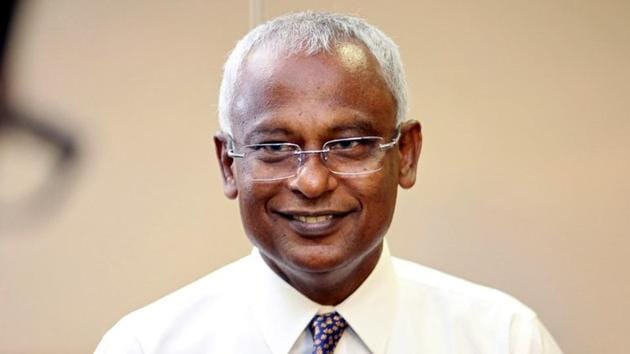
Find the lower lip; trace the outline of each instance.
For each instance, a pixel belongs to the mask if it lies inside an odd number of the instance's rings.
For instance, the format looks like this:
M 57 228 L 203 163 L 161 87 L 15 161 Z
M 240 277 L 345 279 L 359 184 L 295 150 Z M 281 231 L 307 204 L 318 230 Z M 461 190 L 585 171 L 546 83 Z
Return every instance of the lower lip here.
M 300 221 L 295 219 L 285 218 L 288 222 L 290 227 L 298 234 L 301 236 L 309 238 L 317 238 L 324 237 L 332 233 L 338 229 L 341 225 L 342 220 L 348 216 L 346 215 L 342 216 L 335 216 L 329 219 L 320 222 L 312 223 L 308 223 Z

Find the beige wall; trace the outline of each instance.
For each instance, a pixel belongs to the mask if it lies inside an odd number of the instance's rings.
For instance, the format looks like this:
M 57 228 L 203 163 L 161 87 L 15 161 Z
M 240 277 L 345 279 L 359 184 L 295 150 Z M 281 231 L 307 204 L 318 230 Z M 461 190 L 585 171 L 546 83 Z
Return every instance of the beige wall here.
M 414 1 L 398 2 L 265 0 L 264 18 L 292 10 L 313 8 L 357 12 L 390 34 L 400 45 L 408 73 L 412 117 L 423 121 L 425 140 L 418 186 L 401 193 L 394 227 L 390 231 L 390 246 L 396 254 L 508 292 L 535 308 L 568 354 L 624 354 L 630 310 L 630 240 L 630 20 L 629 1 Z M 242 233 L 236 204 L 223 197 L 210 137 L 217 128 L 214 110 L 222 62 L 234 42 L 246 32 L 249 23 L 247 1 L 39 1 L 25 8 L 12 58 L 12 97 L 24 107 L 56 117 L 80 134 L 84 154 L 74 188 L 46 219 L 0 228 L 0 353 L 84 353 L 92 351 L 103 333 L 121 316 L 249 252 L 249 246 Z

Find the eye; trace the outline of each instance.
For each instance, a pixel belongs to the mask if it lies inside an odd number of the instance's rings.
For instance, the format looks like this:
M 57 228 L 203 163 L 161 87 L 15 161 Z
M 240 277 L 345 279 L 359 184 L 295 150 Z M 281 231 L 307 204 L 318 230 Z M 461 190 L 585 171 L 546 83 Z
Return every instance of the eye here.
M 295 147 L 293 145 L 285 143 L 262 143 L 260 144 L 254 144 L 248 147 L 254 151 L 266 153 L 282 153 L 291 152 L 295 151 Z
M 327 143 L 327 148 L 331 150 L 344 150 L 353 149 L 358 147 L 362 145 L 363 142 L 361 138 L 351 138 L 349 139 L 348 139 L 333 141 L 328 144 Z
M 329 158 L 338 162 L 363 161 L 371 157 L 378 148 L 378 144 L 381 139 L 377 137 L 357 137 L 353 138 L 343 139 L 330 141 L 326 146 L 329 151 Z
M 285 162 L 295 155 L 295 151 L 299 150 L 298 146 L 288 143 L 276 143 L 272 142 L 270 143 L 266 143 L 254 144 L 247 146 L 250 150 L 249 156 L 252 161 L 257 161 L 268 164 L 273 164 Z

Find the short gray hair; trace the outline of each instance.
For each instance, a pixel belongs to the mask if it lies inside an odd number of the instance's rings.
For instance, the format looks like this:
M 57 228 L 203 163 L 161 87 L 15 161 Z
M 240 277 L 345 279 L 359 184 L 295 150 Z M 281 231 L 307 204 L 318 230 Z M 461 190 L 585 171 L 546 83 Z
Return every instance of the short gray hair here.
M 249 54 L 255 49 L 261 46 L 270 46 L 276 52 L 283 52 L 289 55 L 296 54 L 314 55 L 323 52 L 331 53 L 335 43 L 345 41 L 356 40 L 365 45 L 375 58 L 379 65 L 384 79 L 396 102 L 396 120 L 398 124 L 405 119 L 407 112 L 407 93 L 403 67 L 397 45 L 384 33 L 360 18 L 353 16 L 332 13 L 307 11 L 281 16 L 258 26 L 245 35 L 236 45 L 230 54 L 224 66 L 224 73 L 220 89 L 218 108 L 219 114 L 219 124 L 222 131 L 231 134 L 231 124 L 233 107 L 236 97 L 240 73 Z

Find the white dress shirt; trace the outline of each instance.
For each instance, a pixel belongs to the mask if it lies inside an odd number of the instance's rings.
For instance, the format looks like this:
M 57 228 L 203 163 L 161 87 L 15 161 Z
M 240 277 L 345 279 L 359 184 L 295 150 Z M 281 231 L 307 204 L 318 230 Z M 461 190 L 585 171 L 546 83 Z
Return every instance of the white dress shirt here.
M 361 286 L 338 306 L 322 306 L 305 297 L 270 270 L 257 251 L 151 304 L 124 317 L 103 338 L 94 354 L 144 354 L 259 353 L 263 354 L 312 353 L 312 338 L 307 326 L 315 314 L 336 311 L 344 317 L 350 327 L 345 331 L 335 350 L 335 354 L 385 353 L 478 354 L 556 354 L 562 353 L 534 312 L 509 296 L 496 290 L 480 286 L 413 263 L 391 257 L 386 244 L 377 266 Z

